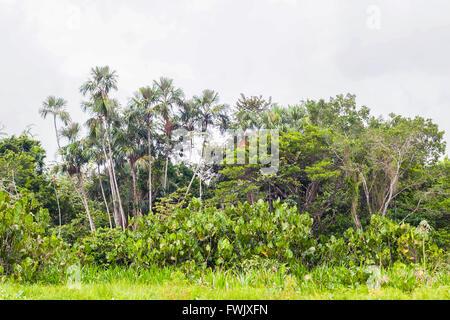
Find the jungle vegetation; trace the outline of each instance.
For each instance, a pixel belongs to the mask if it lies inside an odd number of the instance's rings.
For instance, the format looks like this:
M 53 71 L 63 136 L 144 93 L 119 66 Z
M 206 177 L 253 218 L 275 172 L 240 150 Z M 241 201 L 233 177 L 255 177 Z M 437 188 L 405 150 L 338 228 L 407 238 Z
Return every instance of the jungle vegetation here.
M 450 166 L 442 131 L 429 119 L 392 114 L 386 118 L 374 116 L 368 107 L 357 105 L 355 95 L 347 94 L 325 99 L 303 101 L 296 105 L 280 106 L 269 97 L 242 95 L 232 106 L 221 102 L 218 92 L 208 89 L 188 98 L 172 79 L 162 77 L 139 89 L 122 106 L 115 97 L 119 82 L 118 74 L 107 66 L 93 68 L 88 79 L 80 85 L 80 94 L 85 98 L 81 106 L 88 119 L 85 123 L 72 122 L 66 99 L 51 95 L 35 109 L 54 129 L 58 152 L 54 162 L 29 131 L 17 136 L 1 135 L 0 140 L 0 281 L 65 283 L 74 266 L 99 269 L 128 268 L 146 273 L 156 267 L 171 273 L 182 272 L 187 278 L 208 269 L 212 277 L 228 272 L 247 274 L 268 268 L 277 274 L 307 281 L 319 274 L 330 283 L 337 280 L 342 287 L 372 281 L 377 288 L 395 277 L 395 270 L 403 270 L 410 283 L 405 290 L 413 290 L 417 281 L 432 285 L 433 281 L 448 288 L 450 225 Z M 180 128 L 193 132 L 223 132 L 228 129 L 271 129 L 279 131 L 280 168 L 276 174 L 261 175 L 261 164 L 221 164 L 175 161 L 177 150 L 173 131 Z M 336 280 L 337 275 L 324 276 L 325 268 L 337 268 L 344 278 Z

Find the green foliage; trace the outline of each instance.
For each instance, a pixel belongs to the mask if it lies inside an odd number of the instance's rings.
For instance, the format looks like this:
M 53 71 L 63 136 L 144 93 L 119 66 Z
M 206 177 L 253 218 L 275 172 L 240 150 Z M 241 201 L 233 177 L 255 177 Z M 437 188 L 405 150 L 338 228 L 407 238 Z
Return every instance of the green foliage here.
M 370 225 L 366 227 L 364 231 L 359 230 L 349 229 L 344 233 L 343 238 L 338 238 L 331 236 L 329 240 L 320 246 L 323 261 L 335 264 L 345 263 L 351 265 L 377 265 L 386 267 L 392 265 L 396 262 L 400 262 L 408 264 L 424 262 L 424 259 L 435 266 L 441 261 L 443 261 L 444 251 L 438 248 L 429 234 L 425 222 L 419 227 L 414 227 L 408 224 L 399 224 L 389 219 L 374 215 L 371 220 Z M 425 258 L 423 254 L 425 250 Z
M 168 265 L 182 265 L 194 261 L 196 266 L 211 267 L 236 265 L 247 259 L 258 257 L 285 262 L 308 262 L 315 250 L 310 231 L 312 221 L 307 214 L 299 214 L 296 208 L 290 208 L 285 204 L 275 202 L 273 212 L 269 212 L 269 205 L 261 201 L 252 206 L 246 203 L 220 210 L 213 208 L 203 208 L 199 199 L 193 199 L 187 208 L 176 208 L 170 216 L 151 215 L 138 220 L 138 231 L 121 233 L 116 230 L 103 230 L 85 239 L 78 248 L 84 261 L 103 265 L 114 264 L 129 264 L 149 266 L 153 264 Z
M 19 199 L 12 199 L 6 192 L 0 192 L 0 274 L 5 275 L 11 275 L 22 280 L 34 280 L 42 273 L 50 268 L 60 273 L 71 258 L 71 254 L 67 245 L 54 235 L 47 237 L 45 235 L 45 227 L 49 219 L 47 211 L 39 207 L 39 203 L 33 198 L 24 197 Z
M 45 151 L 41 146 L 40 142 L 31 138 L 26 133 L 18 137 L 13 136 L 0 141 L 0 189 L 17 196 L 19 194 L 33 197 L 40 202 L 40 207 L 48 209 L 51 218 L 50 222 L 55 225 L 58 225 L 58 213 L 57 202 L 53 183 L 50 177 L 51 172 L 44 167 Z M 66 184 L 63 180 L 54 182 L 58 191 L 63 223 L 70 221 L 75 215 L 77 209 L 71 200 L 70 193 L 73 190 L 67 190 Z
M 51 170 L 45 167 L 45 152 L 39 142 L 24 134 L 0 140 L 0 274 L 23 280 L 45 280 L 56 284 L 62 279 L 67 265 L 88 265 L 94 268 L 107 268 L 129 279 L 134 274 L 120 271 L 123 265 L 146 271 L 161 267 L 181 282 L 200 275 L 200 281 L 211 282 L 218 288 L 226 288 L 236 271 L 240 282 L 251 283 L 249 276 L 259 278 L 267 285 L 294 287 L 292 275 L 309 290 L 364 286 L 376 290 L 394 280 L 396 289 L 408 292 L 427 277 L 427 271 L 448 270 L 450 165 L 448 159 L 438 160 L 445 152 L 444 135 L 432 121 L 421 117 L 408 118 L 392 114 L 386 119 L 373 117 L 367 107 L 357 107 L 354 95 L 340 95 L 329 100 L 308 100 L 298 105 L 283 108 L 262 97 L 242 95 L 233 108 L 219 102 L 219 93 L 205 89 L 201 95 L 188 99 L 171 79 L 162 78 L 150 87 L 140 88 L 124 110 L 112 95 L 117 89 L 118 74 L 108 67 L 92 68 L 90 78 L 80 89 L 86 100 L 81 107 L 90 113 L 88 137 L 81 137 L 80 125 L 71 122 L 64 98 L 48 97 L 39 112 L 44 117 L 52 115 L 61 162 Z M 221 132 L 225 129 L 276 129 L 280 133 L 271 136 L 279 145 L 279 169 L 275 175 L 261 175 L 264 165 L 250 159 L 250 147 L 259 140 L 259 151 L 269 149 L 258 138 L 238 140 L 234 153 L 244 153 L 245 164 L 174 163 L 177 157 L 173 129 L 184 128 L 191 132 Z M 268 269 L 274 272 L 269 278 L 263 275 Z M 388 275 L 392 269 L 402 275 Z M 66 127 L 57 129 L 61 120 Z M 69 143 L 62 147 L 60 138 Z
M 129 231 L 125 233 L 118 229 L 100 229 L 94 233 L 80 241 L 81 243 L 75 245 L 74 249 L 78 252 L 83 265 L 103 265 L 108 266 L 112 262 L 115 264 L 127 265 L 130 261 L 127 256 L 127 246 L 131 239 Z
M 86 266 L 80 269 L 77 277 L 68 276 L 68 281 L 31 284 L 8 281 L 2 283 L 0 291 L 0 300 L 54 299 L 85 300 L 95 299 L 116 300 L 174 299 L 189 300 L 225 300 L 292 299 L 296 300 L 311 299 L 339 300 L 372 299 L 411 299 L 432 299 L 445 300 L 450 298 L 448 287 L 450 283 L 449 272 L 439 271 L 427 274 L 416 266 L 397 263 L 389 270 L 372 267 L 354 267 L 321 265 L 309 270 L 301 265 L 295 265 L 291 270 L 274 267 L 268 263 L 240 270 L 208 269 L 195 272 L 186 272 L 180 268 L 152 266 L 148 268 L 111 266 L 107 268 L 95 266 Z

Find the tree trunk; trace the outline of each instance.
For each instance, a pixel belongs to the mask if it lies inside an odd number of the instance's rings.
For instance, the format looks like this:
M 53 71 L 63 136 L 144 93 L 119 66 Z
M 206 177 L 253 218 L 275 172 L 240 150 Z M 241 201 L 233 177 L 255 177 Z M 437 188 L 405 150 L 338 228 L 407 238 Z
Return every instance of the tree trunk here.
M 188 184 L 188 188 L 186 192 L 185 197 L 189 194 L 190 190 L 195 179 L 197 175 L 199 167 L 199 164 L 197 164 L 197 166 L 194 172 L 193 178 L 192 176 L 189 186 Z
M 56 121 L 56 115 L 54 115 L 54 119 L 53 119 L 56 137 L 58 149 L 58 151 L 61 149 L 60 144 L 58 132 Z
M 133 188 L 133 194 L 134 210 L 133 214 L 136 216 L 140 215 L 141 212 L 139 206 L 139 201 L 137 191 L 137 174 L 134 160 L 130 159 L 130 161 L 129 159 L 132 176 Z
M 385 217 L 390 204 L 394 196 L 394 190 L 397 183 L 398 178 L 400 170 L 400 166 L 398 163 L 395 175 L 392 179 L 389 187 L 389 191 L 385 199 L 385 202 L 382 211 L 382 216 Z
M 151 136 L 150 123 L 147 125 L 149 126 L 148 131 L 148 144 L 149 164 L 148 174 L 149 192 L 149 212 L 153 211 L 152 210 L 152 159 L 151 150 L 152 152 L 151 143 Z
M 199 174 L 200 166 L 201 161 L 204 155 L 204 149 L 206 142 L 206 136 L 203 141 L 202 148 L 201 158 L 198 163 L 194 172 L 194 174 L 191 180 L 185 195 L 186 196 L 189 194 L 190 190 L 195 179 L 198 174 Z M 201 177 L 200 180 L 200 199 L 201 197 L 201 192 L 202 194 L 201 185 Z
M 109 158 L 108 153 L 107 155 L 106 148 L 104 142 L 103 137 L 101 137 L 103 153 L 107 162 L 107 166 L 109 176 L 109 180 L 111 192 L 113 207 L 114 219 L 116 228 L 122 227 L 122 222 L 120 214 L 119 214 L 116 201 L 117 201 L 117 197 L 115 188 L 113 180 L 114 180 L 111 167 L 112 167 L 112 163 Z
M 169 154 L 168 145 L 166 148 L 165 161 L 165 165 L 164 182 L 164 190 L 166 196 L 167 194 L 167 180 L 168 168 L 169 158 Z
M 367 182 L 363 173 L 364 172 L 360 172 L 360 177 L 362 181 L 365 194 L 366 198 L 366 202 L 368 207 L 369 213 L 371 215 L 373 214 L 372 211 L 370 200 L 370 195 L 369 190 L 367 184 Z
M 362 230 L 362 228 L 357 211 L 358 207 L 359 195 L 359 186 L 360 182 L 354 182 L 354 187 L 352 200 L 351 207 L 351 212 L 352 218 L 354 222 L 357 229 Z
M 102 141 L 105 157 L 108 161 L 110 165 L 109 164 L 110 172 L 110 180 L 111 190 L 114 190 L 115 197 L 114 202 L 115 217 L 116 227 L 121 226 L 124 232 L 125 230 L 125 217 L 121 201 L 120 193 L 118 188 L 117 183 L 114 166 L 112 158 L 112 150 L 111 143 L 109 135 L 109 126 L 107 122 L 105 122 L 102 117 L 102 129 L 106 131 L 106 138 L 108 145 L 108 153 L 105 153 L 106 149 L 104 146 L 104 142 L 103 138 Z M 107 109 L 107 96 L 105 92 L 101 89 L 101 94 L 103 102 Z M 118 210 L 117 206 L 116 201 L 118 201 Z M 120 214 L 116 211 L 119 210 Z
M 85 207 L 86 212 L 88 217 L 89 222 L 91 231 L 94 232 L 96 231 L 95 226 L 92 219 L 90 212 L 84 184 L 82 175 L 79 171 L 77 174 L 78 181 L 81 189 L 82 201 Z
M 98 165 L 97 167 L 99 176 L 99 182 L 101 190 L 102 195 L 107 212 L 109 224 L 110 224 L 110 228 L 113 229 L 111 218 L 111 217 L 107 200 L 105 194 L 102 182 L 100 169 Z
M 124 232 L 126 228 L 126 221 L 125 213 L 124 213 L 121 199 L 120 192 L 117 181 L 115 170 L 113 163 L 112 156 L 112 150 L 111 143 L 108 131 L 106 135 L 107 139 L 108 147 L 108 152 L 109 160 L 111 165 L 112 171 L 113 180 L 115 189 L 116 189 L 116 193 L 119 204 L 119 208 L 121 216 L 122 228 Z
M 55 183 L 53 181 L 53 185 L 57 202 L 58 211 L 59 217 L 59 236 L 61 235 L 62 221 L 60 205 L 59 199 Z

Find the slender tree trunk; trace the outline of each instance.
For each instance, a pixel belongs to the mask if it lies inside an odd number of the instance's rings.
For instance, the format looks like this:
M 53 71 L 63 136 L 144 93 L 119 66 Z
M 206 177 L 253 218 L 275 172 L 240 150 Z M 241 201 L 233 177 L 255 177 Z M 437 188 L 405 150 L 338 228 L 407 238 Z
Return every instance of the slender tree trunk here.
M 120 193 L 117 187 L 117 183 L 116 179 L 114 166 L 112 158 L 112 151 L 110 139 L 109 134 L 109 128 L 108 123 L 104 121 L 103 116 L 101 116 L 101 123 L 103 132 L 106 132 L 106 138 L 108 145 L 108 153 L 106 152 L 106 148 L 104 142 L 104 135 L 102 138 L 102 144 L 105 157 L 109 163 L 109 170 L 111 190 L 113 197 L 113 202 L 115 218 L 116 227 L 121 227 L 125 232 L 124 222 L 125 218 L 121 201 Z M 101 94 L 104 105 L 108 110 L 107 103 L 107 94 L 101 89 Z
M 199 168 L 199 164 L 197 164 L 197 166 L 194 172 L 194 174 L 188 186 L 188 188 L 186 192 L 185 197 L 189 194 L 190 190 L 195 179 Z
M 106 151 L 105 143 L 104 142 L 103 137 L 101 137 L 103 153 L 107 162 L 107 167 L 106 165 L 109 175 L 109 181 L 110 185 L 114 214 L 114 219 L 116 228 L 122 227 L 122 223 L 121 216 L 118 211 L 116 200 L 117 202 L 117 198 L 116 191 L 114 184 L 113 180 L 114 180 L 111 167 L 112 167 L 112 163 Z
M 106 135 L 107 139 L 108 147 L 108 152 L 109 160 L 111 165 L 112 171 L 113 180 L 116 191 L 117 198 L 119 203 L 119 208 L 121 216 L 122 224 L 122 228 L 124 232 L 126 228 L 126 219 L 122 204 L 120 192 L 117 181 L 115 170 L 113 163 L 112 156 L 112 150 L 110 138 L 108 133 L 108 131 Z
M 133 189 L 133 194 L 134 210 L 133 214 L 136 216 L 140 215 L 141 213 L 139 206 L 139 202 L 137 190 L 137 174 L 134 160 L 130 160 L 130 166 L 132 175 Z
M 114 165 L 112 170 L 113 172 L 114 182 L 117 194 L 117 196 L 119 204 L 120 214 L 121 212 L 122 228 L 124 232 L 127 226 L 127 220 L 124 212 L 121 198 L 116 175 L 114 167 Z
M 206 143 L 206 134 L 208 126 L 208 124 L 206 124 L 204 133 L 205 135 L 202 146 L 201 158 L 200 161 L 204 158 L 205 155 L 204 155 Z M 201 200 L 202 198 L 203 193 L 202 186 L 202 177 L 200 176 L 200 172 L 198 173 L 199 175 L 199 196 Z
M 392 179 L 389 187 L 389 191 L 384 204 L 382 211 L 382 216 L 385 217 L 390 204 L 393 198 L 394 194 L 394 189 L 396 185 L 398 178 L 400 169 L 400 165 L 398 163 L 397 168 L 395 175 Z
M 363 173 L 364 172 L 360 172 L 360 176 L 362 181 L 365 194 L 366 198 L 366 202 L 368 207 L 369 213 L 372 217 L 372 210 L 370 200 L 370 195 L 369 190 L 367 184 L 367 182 Z
M 199 173 L 200 167 L 200 163 L 204 155 L 204 149 L 206 142 L 206 136 L 203 141 L 202 148 L 201 158 L 195 169 L 194 174 L 191 180 L 185 195 L 186 197 L 189 193 L 191 188 L 194 181 L 196 177 Z M 200 199 L 201 197 L 201 179 L 200 177 Z
M 359 193 L 359 186 L 360 182 L 355 181 L 354 183 L 354 187 L 352 200 L 351 207 L 351 212 L 352 218 L 354 222 L 357 229 L 362 230 L 362 227 L 359 218 L 357 210 L 358 209 Z
M 54 115 L 53 122 L 54 122 L 54 126 L 56 137 L 58 149 L 59 152 L 60 148 L 61 150 L 60 143 L 58 132 L 56 120 L 56 115 Z
M 61 234 L 62 220 L 61 213 L 60 204 L 58 195 L 55 183 L 53 181 L 53 185 L 57 202 L 59 218 L 59 237 Z M 56 138 L 58 148 L 57 153 L 58 151 L 57 160 L 59 155 L 59 150 L 61 149 L 57 126 L 56 119 L 56 115 L 54 115 L 53 120 Z
M 83 180 L 82 174 L 79 172 L 77 175 L 78 180 L 81 190 L 82 201 L 85 207 L 86 212 L 88 217 L 89 222 L 91 231 L 94 232 L 96 231 L 95 226 L 90 213 L 87 197 Z
M 149 212 L 153 211 L 152 210 L 152 165 L 152 158 L 151 151 L 152 153 L 151 142 L 151 136 L 150 121 L 148 124 L 148 144 L 149 164 L 148 174 L 149 192 Z
M 110 228 L 113 229 L 110 212 L 109 209 L 108 203 L 106 198 L 102 181 L 101 176 L 100 168 L 101 167 L 97 166 L 99 177 L 99 182 L 103 199 L 104 201 L 107 212 Z
M 165 158 L 165 165 L 164 182 L 164 191 L 167 196 L 167 176 L 168 172 L 169 154 L 169 149 L 167 145 L 166 149 Z
M 61 235 L 62 221 L 60 205 L 59 198 L 56 187 L 55 183 L 53 181 L 53 185 L 57 202 L 58 211 L 59 217 L 59 236 Z

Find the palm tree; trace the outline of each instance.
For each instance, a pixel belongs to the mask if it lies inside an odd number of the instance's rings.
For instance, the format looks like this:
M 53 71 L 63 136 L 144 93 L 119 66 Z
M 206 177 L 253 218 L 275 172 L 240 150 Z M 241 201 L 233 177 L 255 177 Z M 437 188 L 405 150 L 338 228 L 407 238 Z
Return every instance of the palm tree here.
M 145 110 L 131 106 L 124 111 L 124 115 L 122 121 L 125 125 L 122 130 L 118 130 L 114 141 L 119 145 L 119 151 L 129 162 L 133 186 L 133 193 L 134 215 L 140 216 L 142 213 L 140 206 L 140 197 L 137 190 L 138 174 L 137 167 L 136 165 L 138 161 L 145 153 L 145 146 L 144 144 L 146 136 L 146 131 L 142 121 L 145 115 Z
M 206 89 L 208 90 L 204 90 L 201 96 L 194 96 L 193 102 L 197 107 L 197 121 L 200 123 L 201 131 L 204 136 L 201 153 L 201 159 L 203 159 L 204 155 L 207 137 L 208 130 L 211 125 L 219 127 L 222 131 L 228 122 L 228 117 L 226 113 L 227 105 L 219 104 L 219 95 L 215 91 Z M 199 173 L 200 165 L 201 161 L 198 164 L 187 190 L 186 195 L 188 194 L 191 188 L 193 182 L 195 178 Z M 200 177 L 200 199 L 202 196 L 202 180 Z
M 167 192 L 167 175 L 169 159 L 170 144 L 171 134 L 174 128 L 175 124 L 175 120 L 173 107 L 177 105 L 182 105 L 184 96 L 184 92 L 180 89 L 176 89 L 173 85 L 173 80 L 167 78 L 161 77 L 159 81 L 154 81 L 154 85 L 157 91 L 158 98 L 157 100 L 157 104 L 155 107 L 155 111 L 159 114 L 163 121 L 163 130 L 165 138 L 166 147 L 165 148 L 165 160 L 164 179 L 163 188 L 166 194 Z
M 90 211 L 84 181 L 83 167 L 88 163 L 89 159 L 86 150 L 87 141 L 78 139 L 79 133 L 79 125 L 75 123 L 70 126 L 70 127 L 63 130 L 62 133 L 71 142 L 60 150 L 64 160 L 61 166 L 62 171 L 67 173 L 71 179 L 75 176 L 77 180 L 79 189 L 74 184 L 74 189 L 78 194 L 85 208 L 92 233 L 96 231 L 95 226 Z
M 247 97 L 242 93 L 240 98 L 236 104 L 236 111 L 234 116 L 239 127 L 245 131 L 246 130 L 256 128 L 260 126 L 261 122 L 260 115 L 268 111 L 272 105 L 272 99 L 270 98 L 267 100 L 260 96 L 255 96 Z
M 109 224 L 111 229 L 113 228 L 112 223 L 111 216 L 108 203 L 103 185 L 102 177 L 102 173 L 100 167 L 105 164 L 105 158 L 103 153 L 101 149 L 98 144 L 98 139 L 92 139 L 92 136 L 87 136 L 87 140 L 89 144 L 88 149 L 87 148 L 89 158 L 95 162 L 101 192 L 107 213 Z
M 154 106 L 157 101 L 158 97 L 158 91 L 155 86 L 153 87 L 143 87 L 139 89 L 139 90 L 130 101 L 130 106 L 136 108 L 140 108 L 144 109 L 147 132 L 148 156 L 148 186 L 149 212 L 153 211 L 152 210 L 153 204 L 153 197 L 152 174 L 152 135 L 154 128 L 153 122 L 154 114 Z
M 58 150 L 61 148 L 60 144 L 58 128 L 57 127 L 57 119 L 61 120 L 66 126 L 70 121 L 70 117 L 69 113 L 65 109 L 67 102 L 62 98 L 57 98 L 53 96 L 49 96 L 43 103 L 42 107 L 39 111 L 40 114 L 45 120 L 49 114 L 53 116 L 53 120 L 56 137 L 57 140 Z
M 104 154 L 108 164 L 108 171 L 110 178 L 111 189 L 114 206 L 114 215 L 116 227 L 121 226 L 124 231 L 126 227 L 126 218 L 123 208 L 114 165 L 113 162 L 113 152 L 111 140 L 111 123 L 115 115 L 118 104 L 116 101 L 109 98 L 109 93 L 113 90 L 117 90 L 117 75 L 115 71 L 111 71 L 109 66 L 97 67 L 91 69 L 91 78 L 80 87 L 80 92 L 85 96 L 89 93 L 90 101 L 83 103 L 83 109 L 89 111 L 94 117 L 86 122 L 93 134 L 98 135 Z
M 52 115 L 57 144 L 58 148 L 58 153 L 61 148 L 58 129 L 57 124 L 58 119 L 62 121 L 66 126 L 70 121 L 70 117 L 69 113 L 65 109 L 67 102 L 62 98 L 57 98 L 53 96 L 49 96 L 43 103 L 42 107 L 40 108 L 39 112 L 42 118 L 46 119 L 48 115 Z M 61 220 L 61 212 L 58 193 L 55 182 L 52 178 L 52 183 L 56 198 L 58 207 L 59 223 L 59 236 L 61 232 L 62 223 Z
M 109 158 L 107 154 L 105 143 L 105 132 L 104 123 L 101 117 L 94 117 L 87 120 L 86 125 L 89 129 L 89 133 L 88 137 L 90 141 L 94 142 L 98 145 L 103 156 L 103 162 L 106 168 L 109 175 L 109 180 L 111 196 L 113 208 L 113 213 L 115 225 L 118 228 L 122 228 L 122 222 L 121 215 L 118 208 L 116 189 L 115 188 Z M 85 109 L 87 103 L 85 103 Z
M 59 197 L 57 190 L 57 187 L 56 174 L 52 175 L 51 176 L 51 184 L 55 193 L 57 205 L 58 210 L 59 230 L 58 234 L 59 236 L 61 235 L 62 223 L 62 217 L 60 204 Z
M 180 126 L 187 131 L 191 133 L 190 140 L 190 152 L 192 156 L 193 144 L 193 140 L 192 133 L 195 131 L 199 116 L 200 111 L 199 110 L 198 105 L 193 99 L 189 99 L 191 100 L 186 101 L 181 105 L 180 114 Z

